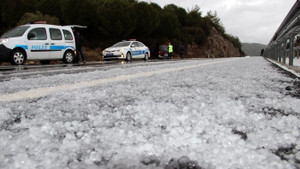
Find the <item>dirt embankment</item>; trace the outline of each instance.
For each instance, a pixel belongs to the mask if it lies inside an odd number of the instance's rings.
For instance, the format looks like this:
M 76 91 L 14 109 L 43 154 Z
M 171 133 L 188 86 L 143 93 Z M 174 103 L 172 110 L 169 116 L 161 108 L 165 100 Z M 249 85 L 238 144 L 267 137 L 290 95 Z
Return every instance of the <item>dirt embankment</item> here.
M 214 28 L 212 28 L 211 33 L 206 42 L 202 45 L 193 44 L 188 46 L 187 51 L 185 57 L 188 58 L 212 58 L 231 57 L 241 57 L 242 55 L 239 50 L 238 48 L 234 47 L 234 46 L 230 41 L 226 39 Z

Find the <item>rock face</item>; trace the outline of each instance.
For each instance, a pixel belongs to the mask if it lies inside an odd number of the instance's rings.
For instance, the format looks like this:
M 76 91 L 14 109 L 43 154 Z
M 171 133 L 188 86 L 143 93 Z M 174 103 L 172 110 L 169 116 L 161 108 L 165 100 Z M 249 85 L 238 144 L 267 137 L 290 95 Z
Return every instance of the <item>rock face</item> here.
M 226 39 L 214 28 L 212 28 L 211 33 L 206 42 L 202 45 L 193 44 L 188 46 L 186 55 L 183 57 L 190 58 L 212 58 L 231 57 L 241 57 L 242 55 L 239 50 L 238 48 L 234 47 L 234 46 L 230 41 Z

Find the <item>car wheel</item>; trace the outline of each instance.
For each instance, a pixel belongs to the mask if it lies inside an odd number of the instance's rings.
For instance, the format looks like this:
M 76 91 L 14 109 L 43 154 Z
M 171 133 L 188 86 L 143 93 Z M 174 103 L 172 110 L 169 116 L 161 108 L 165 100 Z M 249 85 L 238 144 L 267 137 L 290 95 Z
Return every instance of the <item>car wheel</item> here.
M 74 53 L 70 51 L 66 51 L 68 52 L 65 52 L 63 59 L 63 62 L 67 64 L 69 64 L 73 62 L 74 58 Z
M 16 65 L 22 65 L 24 64 L 26 60 L 25 53 L 21 50 L 15 50 L 12 52 L 11 59 L 11 64 Z
M 148 61 L 149 57 L 149 55 L 150 54 L 146 53 L 145 52 L 144 61 Z
M 131 53 L 129 51 L 126 55 L 126 61 L 131 61 L 132 59 Z

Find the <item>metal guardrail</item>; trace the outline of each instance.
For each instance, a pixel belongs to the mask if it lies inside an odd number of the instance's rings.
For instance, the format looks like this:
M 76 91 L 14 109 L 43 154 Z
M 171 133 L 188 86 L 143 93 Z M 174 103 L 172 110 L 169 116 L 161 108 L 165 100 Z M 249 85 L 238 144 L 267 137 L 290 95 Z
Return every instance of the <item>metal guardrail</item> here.
M 279 62 L 293 66 L 295 62 L 293 62 L 295 57 L 299 58 L 300 56 L 300 0 L 297 0 L 296 2 L 288 14 L 285 18 L 269 43 L 267 47 L 264 51 L 264 57 L 266 57 Z

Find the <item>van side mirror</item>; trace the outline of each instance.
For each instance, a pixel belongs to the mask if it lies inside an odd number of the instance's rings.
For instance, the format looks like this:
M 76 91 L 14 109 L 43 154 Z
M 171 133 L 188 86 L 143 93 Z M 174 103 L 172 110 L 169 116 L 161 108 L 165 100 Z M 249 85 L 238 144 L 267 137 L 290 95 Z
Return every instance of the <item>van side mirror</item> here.
M 31 40 L 35 38 L 37 36 L 33 33 L 29 33 L 28 35 L 28 39 Z

